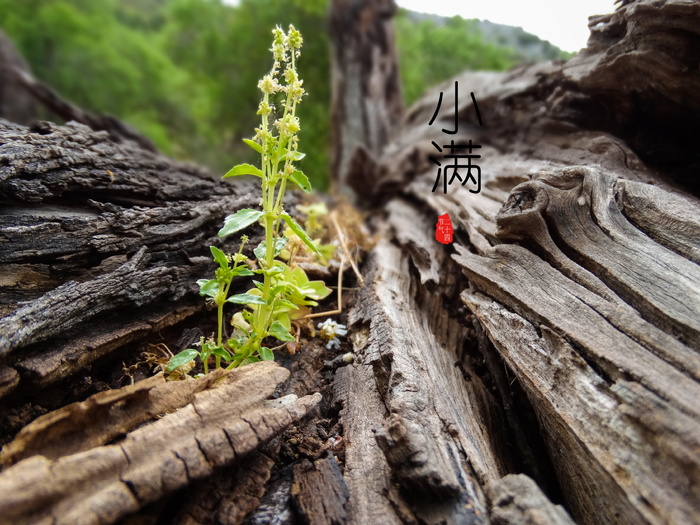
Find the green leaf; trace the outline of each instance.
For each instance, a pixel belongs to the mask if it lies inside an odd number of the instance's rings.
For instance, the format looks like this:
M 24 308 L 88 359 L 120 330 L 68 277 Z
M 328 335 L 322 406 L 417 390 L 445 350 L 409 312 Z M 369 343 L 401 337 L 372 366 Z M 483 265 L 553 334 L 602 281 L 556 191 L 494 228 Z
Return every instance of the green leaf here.
M 212 342 L 205 341 L 202 345 L 202 349 L 200 353 L 200 358 L 201 356 L 202 361 L 206 361 L 211 354 L 213 349 L 215 348 L 214 343 Z
M 263 268 L 255 270 L 254 273 L 257 274 L 270 275 L 270 276 L 279 274 L 284 272 L 284 268 L 274 265 L 276 266 L 274 266 L 270 268 Z
M 332 259 L 337 248 L 339 248 L 335 245 L 331 244 L 322 244 L 318 246 L 319 250 L 322 254 L 323 258 L 328 259 Z
M 294 221 L 288 214 L 281 214 L 281 217 L 293 232 L 316 254 L 321 255 L 314 243 L 299 224 Z
M 265 361 L 274 361 L 274 355 L 271 349 L 262 346 L 259 352 L 261 358 Z
M 294 161 L 299 161 L 303 159 L 303 158 L 307 155 L 298 151 L 294 151 L 291 155 L 291 159 Z M 285 149 L 283 154 L 280 156 L 280 160 L 285 160 L 286 158 L 290 156 L 290 151 Z
M 285 248 L 288 242 L 288 238 L 282 236 L 275 239 L 275 250 L 274 257 L 277 257 L 281 251 Z M 258 260 L 264 260 L 266 255 L 266 241 L 264 240 L 254 249 L 254 253 Z
M 311 281 L 306 284 L 302 290 L 308 297 L 315 299 L 323 299 L 327 297 L 333 291 L 327 287 L 323 281 Z
M 267 304 L 264 299 L 259 296 L 248 293 L 241 294 L 237 294 L 232 296 L 227 299 L 227 302 L 238 304 L 259 304 L 263 305 Z
M 261 261 L 265 259 L 266 253 L 266 242 L 263 240 L 254 250 L 253 252 L 257 259 Z
M 200 295 L 216 298 L 219 291 L 219 282 L 215 279 L 208 280 L 206 279 L 201 279 L 196 282 L 200 288 Z
M 242 338 L 232 338 L 227 341 L 227 345 L 234 353 L 238 351 L 240 348 L 242 344 Z
M 287 237 L 283 236 L 281 236 L 276 238 L 275 243 L 275 257 L 285 248 L 289 241 Z
M 312 189 L 311 185 L 307 177 L 303 172 L 299 170 L 295 170 L 289 177 L 290 181 L 291 180 L 298 185 L 297 186 L 305 192 L 310 193 Z
M 233 268 L 232 271 L 233 276 L 249 276 L 254 275 L 254 272 L 252 271 L 248 268 L 244 266 L 242 267 Z
M 222 347 L 218 346 L 214 348 L 213 348 L 211 352 L 212 355 L 222 357 L 225 361 L 229 362 L 232 358 L 232 357 L 229 352 L 228 352 Z
M 294 291 L 296 287 L 292 284 L 283 280 L 279 283 L 270 290 L 270 297 L 274 297 L 281 293 L 290 293 Z
M 284 312 L 292 310 L 298 310 L 299 307 L 286 299 L 277 299 L 275 302 L 275 312 Z
M 219 236 L 222 237 L 238 231 L 254 223 L 263 215 L 262 211 L 250 209 L 241 209 L 234 214 L 227 216 L 224 221 L 224 225 L 218 233 Z
M 241 164 L 236 166 L 227 172 L 222 178 L 227 178 L 236 176 L 249 175 L 253 175 L 262 178 L 263 175 L 261 170 L 258 168 L 249 164 Z
M 289 315 L 285 313 L 280 313 L 276 314 L 276 320 L 283 326 L 286 331 L 290 332 L 291 330 L 291 319 Z
M 233 360 L 229 366 L 228 365 L 227 369 L 232 369 L 238 367 L 244 359 L 244 355 L 237 355 Z
M 268 334 L 282 341 L 294 341 L 295 339 L 293 335 L 287 331 L 287 329 L 278 321 L 274 321 L 268 330 Z
M 218 248 L 214 246 L 210 246 L 210 250 L 214 259 L 219 265 L 222 268 L 228 268 L 228 259 L 226 255 L 223 251 Z
M 166 372 L 171 372 L 176 369 L 194 360 L 199 354 L 198 350 L 192 349 L 186 349 L 172 357 L 169 362 L 166 368 Z
M 250 147 L 258 153 L 262 153 L 262 146 L 256 142 L 250 139 L 243 139 L 243 142 L 250 146 Z

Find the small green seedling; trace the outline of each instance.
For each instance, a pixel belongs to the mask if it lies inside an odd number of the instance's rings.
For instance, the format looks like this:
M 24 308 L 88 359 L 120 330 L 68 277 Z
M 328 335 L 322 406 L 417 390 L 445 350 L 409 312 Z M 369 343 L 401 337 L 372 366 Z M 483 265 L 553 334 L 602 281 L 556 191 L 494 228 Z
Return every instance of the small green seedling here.
M 275 359 L 272 351 L 295 339 L 291 332 L 291 321 L 308 313 L 308 308 L 332 293 L 322 281 L 310 281 L 301 267 L 292 268 L 277 258 L 287 245 L 289 239 L 279 231 L 285 231 L 299 239 L 315 254 L 322 256 L 318 248 L 306 231 L 284 210 L 283 203 L 287 183 L 292 182 L 307 193 L 312 190 L 306 175 L 293 164 L 305 157 L 298 149 L 299 120 L 295 109 L 305 93 L 296 70 L 296 64 L 302 43 L 301 34 L 290 24 L 288 34 L 278 27 L 274 31 L 273 51 L 274 61 L 272 69 L 258 84 L 263 94 L 258 113 L 261 117 L 261 124 L 252 140 L 243 141 L 261 155 L 261 169 L 249 164 L 241 164 L 231 169 L 223 178 L 252 175 L 260 179 L 262 192 L 261 209 L 242 209 L 226 217 L 218 236 L 224 237 L 259 222 L 265 229 L 265 239 L 253 250 L 258 264 L 250 266 L 242 250 L 248 238 L 243 235 L 238 253 L 229 256 L 216 247 L 211 247 L 212 256 L 218 265 L 214 279 L 199 279 L 200 294 L 210 299 L 216 305 L 218 327 L 216 339 L 201 339 L 198 349 L 186 349 L 172 358 L 166 370 L 171 371 L 199 357 L 207 374 L 210 355 L 215 357 L 215 367 L 220 368 L 222 359 L 230 369 L 254 361 Z M 254 287 L 244 293 L 227 296 L 234 277 L 259 275 L 263 280 L 253 280 Z M 233 333 L 224 341 L 223 321 L 226 302 L 245 307 L 232 317 Z M 273 339 L 282 343 L 275 347 L 264 346 L 264 341 Z

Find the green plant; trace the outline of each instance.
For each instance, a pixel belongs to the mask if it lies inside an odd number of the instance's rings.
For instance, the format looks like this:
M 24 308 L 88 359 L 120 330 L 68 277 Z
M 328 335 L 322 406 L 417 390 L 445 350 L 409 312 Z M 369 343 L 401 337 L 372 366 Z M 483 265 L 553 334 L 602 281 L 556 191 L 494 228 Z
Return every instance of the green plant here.
M 284 343 L 295 339 L 291 332 L 291 321 L 306 314 L 309 306 L 314 306 L 332 291 L 321 281 L 310 281 L 301 267 L 292 268 L 277 258 L 289 241 L 280 231 L 282 223 L 311 250 L 320 256 L 319 250 L 304 229 L 284 210 L 283 203 L 287 182 L 291 181 L 306 192 L 312 191 L 308 179 L 293 163 L 305 157 L 298 149 L 299 120 L 295 109 L 305 93 L 296 70 L 296 62 L 302 42 L 301 35 L 291 24 L 286 34 L 278 26 L 274 31 L 273 52 L 274 60 L 273 69 L 257 84 L 264 94 L 257 113 L 261 116 L 261 126 L 252 140 L 244 139 L 245 143 L 261 155 L 261 169 L 246 163 L 235 166 L 223 178 L 251 175 L 261 178 L 261 210 L 246 208 L 226 217 L 218 236 L 223 237 L 239 231 L 257 222 L 262 222 L 266 237 L 254 250 L 258 266 L 251 270 L 242 251 L 248 239 L 243 235 L 238 253 L 228 256 L 220 249 L 211 246 L 212 255 L 219 266 L 213 279 L 199 279 L 200 294 L 212 300 L 217 308 L 217 338 L 200 340 L 200 350 L 188 349 L 172 357 L 167 370 L 172 370 L 200 356 L 208 373 L 208 359 L 212 354 L 215 358 L 215 366 L 220 368 L 222 359 L 232 368 L 249 362 L 274 359 L 273 349 L 262 345 L 265 339 L 271 337 Z M 261 274 L 263 281 L 253 281 L 254 287 L 245 293 L 227 296 L 234 277 Z M 223 326 L 224 306 L 227 302 L 246 306 L 232 317 L 233 335 L 224 342 Z M 275 113 L 277 105 L 281 112 Z

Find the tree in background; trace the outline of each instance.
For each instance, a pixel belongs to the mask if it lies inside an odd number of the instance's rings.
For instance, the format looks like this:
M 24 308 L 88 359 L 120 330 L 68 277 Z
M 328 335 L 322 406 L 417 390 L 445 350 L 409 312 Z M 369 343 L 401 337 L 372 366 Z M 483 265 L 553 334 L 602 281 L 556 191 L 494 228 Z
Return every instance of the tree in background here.
M 444 20 L 445 24 L 438 24 L 434 17 L 411 17 L 407 11 L 402 9 L 396 19 L 396 35 L 399 54 L 399 62 L 406 105 L 410 105 L 428 88 L 465 70 L 489 70 L 500 71 L 508 69 L 516 63 L 517 56 L 515 50 L 486 42 L 482 36 L 476 20 L 465 20 L 458 16 Z

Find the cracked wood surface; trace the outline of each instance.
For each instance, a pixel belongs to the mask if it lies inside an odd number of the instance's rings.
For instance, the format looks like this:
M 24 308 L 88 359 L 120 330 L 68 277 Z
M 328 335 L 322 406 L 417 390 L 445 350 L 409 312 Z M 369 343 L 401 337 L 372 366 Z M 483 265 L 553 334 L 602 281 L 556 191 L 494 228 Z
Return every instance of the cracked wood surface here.
M 553 505 L 530 478 L 521 474 L 515 475 L 510 474 L 501 479 L 493 488 L 493 497 L 492 524 L 497 525 L 570 525 L 574 524 L 567 512 L 560 505 Z
M 161 329 L 169 327 L 200 311 L 203 303 L 196 297 L 195 280 L 213 271 L 208 246 L 219 245 L 235 251 L 233 240 L 219 240 L 216 235 L 224 216 L 233 210 L 255 205 L 255 193 L 248 183 L 233 185 L 216 182 L 205 169 L 146 151 L 129 142 L 113 143 L 105 132 L 95 132 L 75 122 L 62 126 L 45 123 L 28 128 L 0 121 L 0 322 L 0 360 L 8 368 L 0 383 L 0 394 L 6 395 L 22 384 L 42 389 L 82 371 L 99 359 L 123 351 Z
M 230 372 L 208 389 L 187 396 L 182 394 L 183 386 L 177 383 L 166 383 L 160 396 L 167 396 L 169 390 L 173 390 L 172 408 L 180 403 L 181 408 L 131 432 L 116 443 L 84 449 L 52 460 L 40 455 L 32 455 L 0 473 L 0 523 L 15 524 L 27 523 L 100 524 L 112 523 L 171 492 L 183 487 L 192 481 L 211 475 L 215 468 L 231 464 L 274 437 L 290 424 L 306 415 L 320 401 L 320 393 L 300 398 L 291 395 L 269 401 L 277 387 L 288 378 L 290 372 L 273 363 L 263 362 Z M 108 424 L 113 428 L 123 422 L 115 421 Z M 86 401 L 94 407 L 99 401 Z M 161 402 L 159 409 L 166 408 Z
M 204 480 L 200 484 L 189 489 L 182 507 L 173 521 L 174 525 L 194 525 L 212 523 L 224 525 L 242 523 L 247 515 L 259 506 L 275 463 L 273 458 L 279 449 L 279 442 L 273 445 L 280 438 L 275 438 L 272 442 L 251 453 L 233 466 L 225 469 L 219 469 L 210 477 Z
M 685 0 L 663 2 L 640 0 L 623 4 L 616 13 L 592 19 L 589 47 L 567 62 L 523 66 L 507 73 L 468 72 L 459 76 L 460 93 L 474 91 L 485 126 L 478 125 L 470 97 L 461 96 L 456 114 L 443 104 L 439 122 L 428 126 L 441 90 L 446 100 L 454 100 L 454 79 L 434 89 L 405 113 L 401 132 L 373 161 L 362 164 L 366 201 L 383 204 L 384 212 L 376 224 L 393 243 L 380 241 L 368 261 L 371 285 L 349 315 L 355 335 L 356 364 L 337 373 L 344 407 L 341 416 L 349 440 L 346 469 L 353 523 L 359 523 L 375 509 L 389 523 L 442 522 L 567 523 L 569 518 L 537 507 L 548 500 L 562 501 L 576 523 L 695 523 L 700 515 L 700 356 L 699 200 L 691 191 L 696 188 L 697 150 L 694 145 L 698 118 L 696 75 L 687 76 L 700 41 L 700 11 Z M 460 138 L 481 144 L 482 191 L 477 195 L 455 182 L 446 192 L 431 193 L 438 169 L 427 157 L 436 153 L 430 142 L 442 143 L 441 127 L 452 129 L 457 118 Z M 449 212 L 455 232 L 453 246 L 443 247 L 434 241 L 435 222 Z M 524 469 L 547 494 L 525 497 L 531 482 L 510 484 L 508 473 Z M 458 502 L 471 491 L 477 515 L 457 517 Z M 450 382 L 444 357 L 459 365 L 461 378 Z M 496 407 L 498 425 L 484 430 L 491 406 Z M 440 406 L 457 406 L 454 428 Z M 507 448 L 478 434 L 490 437 L 502 431 Z M 677 130 L 671 135 L 660 134 L 661 123 Z M 440 499 L 444 515 L 429 514 Z M 523 468 L 529 456 L 541 469 Z M 453 442 L 466 442 L 450 456 Z M 464 311 L 454 301 L 460 292 Z M 427 495 L 439 486 L 442 496 Z M 363 405 L 377 408 L 362 414 Z
M 347 523 L 347 512 L 346 505 L 349 495 L 340 467 L 336 458 L 332 454 L 328 456 L 317 460 L 312 463 L 307 460 L 300 461 L 294 467 L 294 482 L 291 489 L 291 494 L 301 515 L 305 517 L 311 523 L 334 525 L 342 525 Z
M 96 394 L 84 401 L 71 404 L 40 417 L 22 429 L 15 439 L 0 451 L 0 464 L 7 467 L 23 459 L 36 455 L 41 455 L 51 460 L 100 446 L 150 420 L 161 414 L 169 413 L 190 403 L 195 394 L 208 388 L 224 376 L 223 370 L 219 369 L 204 377 L 188 381 L 166 382 L 162 373 L 129 386 Z
M 388 516 L 386 523 L 403 522 L 408 518 L 426 523 L 488 523 L 488 502 L 483 486 L 498 479 L 508 468 L 496 452 L 499 448 L 498 440 L 503 430 L 493 399 L 478 379 L 468 380 L 456 365 L 455 349 L 463 345 L 464 329 L 445 311 L 440 294 L 422 293 L 411 277 L 408 257 L 389 242 L 379 241 L 368 264 L 367 284 L 349 315 L 357 361 L 338 372 L 337 384 L 344 407 L 341 416 L 347 440 L 346 478 L 350 493 L 351 523 L 362 523 L 377 510 L 376 500 L 383 492 L 391 505 L 382 505 Z M 392 487 L 397 482 L 401 491 Z

